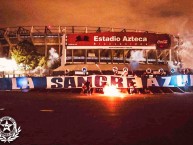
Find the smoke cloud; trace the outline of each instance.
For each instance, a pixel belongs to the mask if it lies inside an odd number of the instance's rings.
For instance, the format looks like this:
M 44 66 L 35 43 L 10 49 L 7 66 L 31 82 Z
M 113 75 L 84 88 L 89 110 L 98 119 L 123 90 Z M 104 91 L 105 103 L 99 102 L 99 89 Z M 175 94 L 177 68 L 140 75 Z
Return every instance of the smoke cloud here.
M 54 48 L 51 48 L 49 51 L 49 56 L 48 63 L 48 67 L 51 68 L 52 66 L 53 65 L 57 62 L 59 61 L 59 55 Z
M 0 71 L 11 71 L 18 70 L 18 66 L 15 60 L 13 59 L 0 58 Z

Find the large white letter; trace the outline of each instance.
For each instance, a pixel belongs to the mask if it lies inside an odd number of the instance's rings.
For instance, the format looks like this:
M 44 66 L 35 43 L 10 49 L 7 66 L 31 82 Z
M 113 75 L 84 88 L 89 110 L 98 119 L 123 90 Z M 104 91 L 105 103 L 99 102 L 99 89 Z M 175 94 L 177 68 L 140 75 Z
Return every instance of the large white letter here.
M 12 87 L 13 91 L 15 89 L 19 89 L 21 88 L 17 87 L 17 83 L 16 78 L 12 78 Z
M 147 85 L 148 87 L 153 85 L 158 86 L 159 86 L 158 82 L 157 82 L 156 78 L 148 78 L 147 81 Z
M 187 75 L 178 75 L 177 78 L 177 85 L 180 86 L 185 86 L 186 82 L 187 80 L 188 82 L 188 78 Z
M 98 36 L 94 36 L 94 41 L 98 41 Z
M 174 87 L 174 85 L 169 85 L 170 81 L 171 81 L 171 77 L 162 77 L 160 78 L 165 79 L 163 86 L 166 87 Z
M 47 81 L 47 88 L 63 88 L 64 86 L 64 78 L 62 77 L 46 77 Z

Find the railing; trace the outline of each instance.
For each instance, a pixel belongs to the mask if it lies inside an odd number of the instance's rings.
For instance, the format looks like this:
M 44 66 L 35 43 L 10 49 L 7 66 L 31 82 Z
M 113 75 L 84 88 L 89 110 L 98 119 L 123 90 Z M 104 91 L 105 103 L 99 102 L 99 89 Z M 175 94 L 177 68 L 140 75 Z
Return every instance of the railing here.
M 4 35 L 6 32 L 6 35 L 15 36 L 19 34 L 20 35 L 26 35 L 32 33 L 37 34 L 52 35 L 56 34 L 73 33 L 84 33 L 101 32 L 137 32 L 145 32 L 161 34 L 160 32 L 156 32 L 144 30 L 129 29 L 125 28 L 121 28 L 103 27 L 85 26 L 17 26 L 19 27 L 14 27 L 0 28 L 0 35 Z M 163 35 L 163 32 L 162 33 Z

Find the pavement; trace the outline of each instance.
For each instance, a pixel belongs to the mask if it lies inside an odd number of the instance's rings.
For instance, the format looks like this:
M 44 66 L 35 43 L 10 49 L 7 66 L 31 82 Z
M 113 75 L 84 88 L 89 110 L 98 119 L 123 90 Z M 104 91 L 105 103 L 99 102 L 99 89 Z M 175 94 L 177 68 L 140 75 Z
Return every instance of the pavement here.
M 108 97 L 101 94 L 95 94 L 88 96 L 82 94 L 62 91 L 31 91 L 27 92 L 13 91 L 0 91 L 0 118 L 4 116 L 9 116 L 15 119 L 18 127 L 21 126 L 21 131 L 18 139 L 8 144 L 19 145 L 193 145 L 193 94 L 189 93 L 161 94 L 141 94 L 127 95 L 123 98 L 115 97 Z M 6 145 L 7 144 L 0 141 L 0 144 Z

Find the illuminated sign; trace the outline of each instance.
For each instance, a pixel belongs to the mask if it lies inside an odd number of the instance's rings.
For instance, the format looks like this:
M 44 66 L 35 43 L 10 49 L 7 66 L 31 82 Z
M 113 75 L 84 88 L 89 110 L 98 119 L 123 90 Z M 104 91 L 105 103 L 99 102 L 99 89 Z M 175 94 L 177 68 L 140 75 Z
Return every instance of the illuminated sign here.
M 171 40 L 168 34 L 160 34 L 144 32 L 102 32 L 100 33 L 90 33 L 72 34 L 68 34 L 65 43 L 67 47 L 67 49 L 115 49 L 119 48 L 124 49 L 157 49 L 165 49 L 170 47 Z

